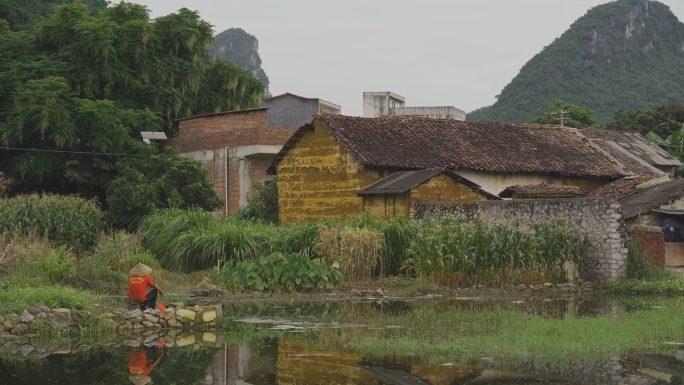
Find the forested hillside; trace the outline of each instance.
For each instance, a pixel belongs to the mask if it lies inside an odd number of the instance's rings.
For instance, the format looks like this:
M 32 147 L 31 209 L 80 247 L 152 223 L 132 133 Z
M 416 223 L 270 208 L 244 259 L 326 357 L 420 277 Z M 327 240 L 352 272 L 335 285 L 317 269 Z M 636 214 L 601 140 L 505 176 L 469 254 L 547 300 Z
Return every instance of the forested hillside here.
M 258 41 L 256 37 L 239 28 L 232 28 L 222 32 L 215 36 L 210 50 L 210 54 L 213 58 L 221 60 L 227 60 L 236 65 L 249 72 L 256 78 L 261 80 L 268 91 L 269 80 L 267 75 L 261 67 L 262 62 L 258 52 Z
M 8 22 L 11 29 L 15 31 L 31 29 L 36 23 L 45 19 L 54 13 L 54 6 L 79 1 L 87 5 L 91 14 L 95 14 L 106 8 L 110 1 L 104 0 L 2 0 L 0 3 L 0 19 L 4 19 Z
M 489 120 L 507 122 L 527 122 L 531 118 L 542 114 L 550 103 L 559 100 L 591 108 L 596 112 L 596 121 L 608 124 L 615 112 L 621 109 L 650 109 L 662 104 L 684 104 L 684 26 L 666 5 L 655 1 L 641 0 L 618 0 L 592 8 L 586 15 L 576 21 L 567 31 L 528 62 L 514 79 L 502 91 L 494 105 L 476 110 L 468 114 L 468 120 Z

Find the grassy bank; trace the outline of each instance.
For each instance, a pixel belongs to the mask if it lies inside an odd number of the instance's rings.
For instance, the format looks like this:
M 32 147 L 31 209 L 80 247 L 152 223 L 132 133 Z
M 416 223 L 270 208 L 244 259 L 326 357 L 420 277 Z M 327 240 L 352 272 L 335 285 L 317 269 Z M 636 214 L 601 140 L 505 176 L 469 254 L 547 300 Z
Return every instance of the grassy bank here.
M 574 357 L 598 357 L 624 354 L 635 348 L 642 352 L 663 346 L 665 342 L 684 343 L 684 325 L 681 321 L 681 315 L 684 311 L 684 298 L 654 300 L 651 304 L 658 307 L 646 310 L 639 310 L 619 315 L 607 315 L 594 318 L 551 319 L 514 311 L 496 310 L 477 312 L 447 309 L 439 310 L 427 305 L 407 314 L 368 313 L 360 317 L 347 317 L 344 321 L 350 323 L 360 323 L 386 329 L 371 337 L 348 340 L 347 345 L 368 355 L 383 354 L 415 355 L 439 361 L 459 359 L 479 359 L 483 357 L 514 358 L 534 358 L 544 362 L 570 359 Z M 332 336 L 335 344 L 340 343 L 338 336 Z

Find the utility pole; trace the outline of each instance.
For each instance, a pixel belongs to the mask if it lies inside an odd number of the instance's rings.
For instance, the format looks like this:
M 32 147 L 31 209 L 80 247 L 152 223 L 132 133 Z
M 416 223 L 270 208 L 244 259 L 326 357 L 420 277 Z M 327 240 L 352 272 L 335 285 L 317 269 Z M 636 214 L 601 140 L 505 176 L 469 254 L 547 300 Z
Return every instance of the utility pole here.
M 560 120 L 561 126 L 562 127 L 564 127 L 564 124 L 565 120 L 569 120 L 572 117 L 565 115 L 569 113 L 569 111 L 562 109 L 561 110 L 555 113 L 551 113 L 551 115 L 555 117 L 556 119 Z

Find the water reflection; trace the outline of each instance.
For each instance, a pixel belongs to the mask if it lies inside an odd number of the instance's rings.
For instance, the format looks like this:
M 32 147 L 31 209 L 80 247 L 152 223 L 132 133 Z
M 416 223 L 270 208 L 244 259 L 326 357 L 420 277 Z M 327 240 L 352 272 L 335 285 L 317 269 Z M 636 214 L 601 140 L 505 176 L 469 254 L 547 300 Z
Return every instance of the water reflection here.
M 164 355 L 163 345 L 166 343 L 162 339 L 155 349 L 144 347 L 146 348 L 132 350 L 129 352 L 128 359 L 129 372 L 130 374 L 129 378 L 134 385 L 143 385 L 152 381 L 149 375 L 153 368 L 160 362 Z M 153 361 L 148 362 L 148 357 L 153 357 Z
M 363 385 L 437 385 L 482 384 L 605 384 L 630 385 L 682 384 L 684 349 L 675 354 L 632 354 L 625 358 L 611 357 L 598 360 L 583 360 L 563 362 L 557 364 L 537 363 L 533 360 L 510 362 L 484 359 L 455 364 L 427 362 L 415 357 L 387 355 L 368 357 L 348 349 L 327 349 L 303 335 L 274 337 L 247 336 L 236 342 L 224 342 L 217 346 L 207 346 L 196 343 L 184 346 L 175 344 L 171 347 L 161 345 L 135 349 L 122 345 L 115 347 L 91 347 L 73 353 L 62 351 L 50 353 L 42 359 L 24 360 L 17 357 L 0 359 L 0 384 L 110 384 L 239 385 L 307 385 L 330 384 Z M 72 346 L 78 346 L 79 341 L 73 341 Z
M 256 385 L 307 385 L 330 384 L 362 385 L 557 384 L 578 384 L 655 385 L 684 383 L 684 348 L 674 345 L 665 346 L 657 352 L 634 352 L 624 357 L 605 357 L 598 359 L 567 359 L 559 363 L 539 362 L 532 358 L 507 361 L 505 357 L 469 359 L 462 362 L 428 362 L 419 357 L 389 355 L 367 356 L 343 347 L 354 341 L 377 337 L 385 331 L 362 325 L 348 325 L 340 322 L 344 315 L 355 314 L 360 318 L 371 313 L 418 316 L 427 308 L 472 311 L 515 310 L 557 318 L 587 317 L 606 312 L 617 313 L 654 306 L 649 300 L 612 304 L 573 299 L 527 298 L 523 301 L 506 299 L 491 300 L 470 298 L 431 302 L 409 301 L 364 301 L 358 302 L 225 305 L 227 317 L 225 333 L 178 333 L 174 331 L 148 331 L 136 338 L 114 338 L 106 343 L 92 344 L 77 340 L 31 340 L 26 337 L 0 339 L 0 384 L 91 384 Z

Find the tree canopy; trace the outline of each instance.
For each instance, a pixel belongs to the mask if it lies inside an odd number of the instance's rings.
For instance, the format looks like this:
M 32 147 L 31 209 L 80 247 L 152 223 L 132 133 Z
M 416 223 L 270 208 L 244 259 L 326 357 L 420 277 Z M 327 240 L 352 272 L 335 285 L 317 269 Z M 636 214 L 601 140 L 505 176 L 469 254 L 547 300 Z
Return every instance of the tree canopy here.
M 172 152 L 146 157 L 129 157 L 117 163 L 118 176 L 107 185 L 107 202 L 109 206 L 106 217 L 111 224 L 118 228 L 135 229 L 142 218 L 154 208 L 161 209 L 172 207 L 183 209 L 197 207 L 211 212 L 222 205 L 214 190 L 213 184 L 207 177 L 207 173 L 200 163 L 191 159 L 182 157 Z
M 151 155 L 140 136 L 140 131 L 165 131 L 170 138 L 176 135 L 174 119 L 205 113 L 257 107 L 265 90 L 261 82 L 231 63 L 209 59 L 208 48 L 212 39 L 212 27 L 193 11 L 186 9 L 151 21 L 147 7 L 123 1 L 93 16 L 85 4 L 78 2 L 55 7 L 55 13 L 31 31 L 13 32 L 5 21 L 0 20 L 0 103 L 0 170 L 10 182 L 10 194 L 36 191 L 77 194 L 88 198 L 97 197 L 106 204 L 106 185 L 122 172 L 115 164 L 130 156 Z
M 661 105 L 654 109 L 638 110 L 632 110 L 626 111 L 621 109 L 616 112 L 614 116 L 613 122 L 608 125 L 608 129 L 625 130 L 635 130 L 646 136 L 649 132 L 653 132 L 661 138 L 666 138 L 671 135 L 680 130 L 684 122 L 684 105 Z
M 50 16 L 54 11 L 54 6 L 78 1 L 87 5 L 91 14 L 96 14 L 106 8 L 110 1 L 103 0 L 4 0 L 0 2 L 0 19 L 4 19 L 9 23 L 10 29 L 17 31 L 20 30 L 27 30 L 33 28 L 35 24 Z
M 580 128 L 588 128 L 596 126 L 596 122 L 594 119 L 594 111 L 589 108 L 578 106 L 561 101 L 556 101 L 548 107 L 547 112 L 540 116 L 532 118 L 529 123 L 534 124 L 545 124 L 562 125 L 567 127 Z M 561 117 L 563 121 L 561 123 Z

